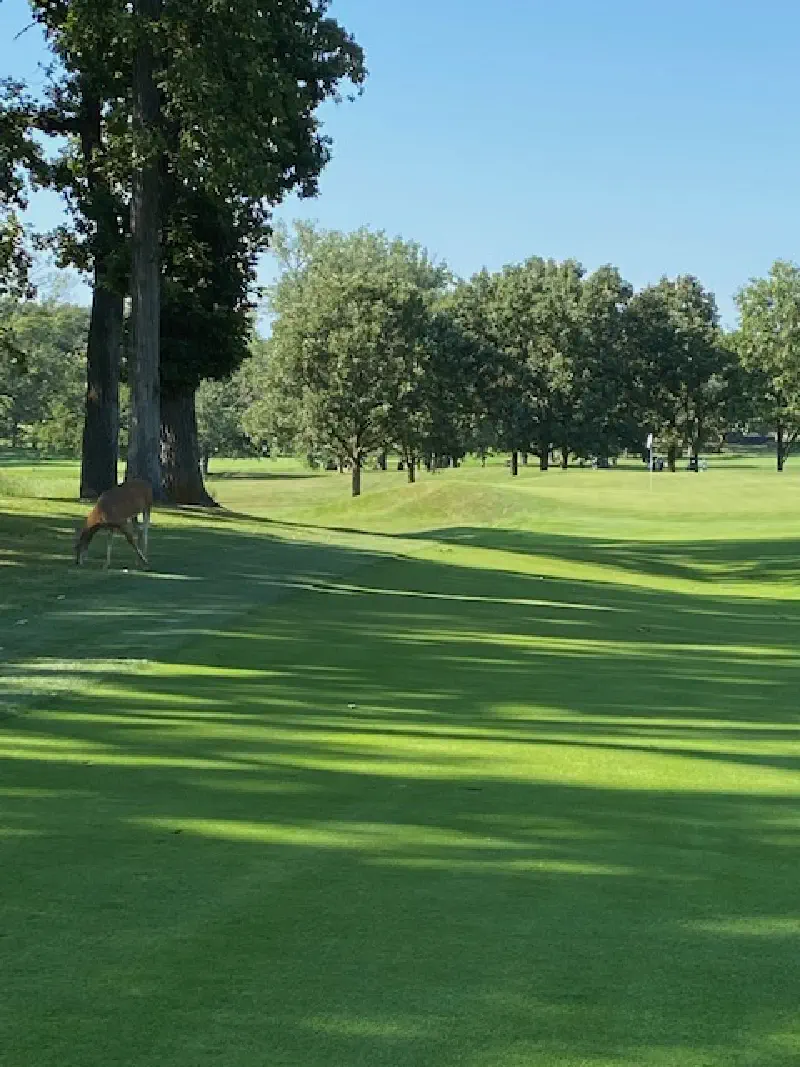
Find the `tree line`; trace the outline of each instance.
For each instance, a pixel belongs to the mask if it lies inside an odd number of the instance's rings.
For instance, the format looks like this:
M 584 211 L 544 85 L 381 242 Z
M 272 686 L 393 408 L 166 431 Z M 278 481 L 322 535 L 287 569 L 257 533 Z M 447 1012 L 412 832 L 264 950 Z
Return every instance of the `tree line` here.
M 233 7 L 208 0 L 30 0 L 53 52 L 53 71 L 43 94 L 6 80 L 0 99 L 0 438 L 81 450 L 81 496 L 92 497 L 114 483 L 121 446 L 129 475 L 146 479 L 157 496 L 177 502 L 210 503 L 201 472 L 212 447 L 292 449 L 351 471 L 353 493 L 358 495 L 366 457 L 397 450 L 412 481 L 418 467 L 500 449 L 511 454 L 511 474 L 531 454 L 545 470 L 551 462 L 608 461 L 624 451 L 639 451 L 651 431 L 673 471 L 682 448 L 694 455 L 734 426 L 767 428 L 775 437 L 781 470 L 800 430 L 800 271 L 781 261 L 737 294 L 741 325 L 723 331 L 714 296 L 691 274 L 636 290 L 610 265 L 588 273 L 578 262 L 538 258 L 459 280 L 420 245 L 364 229 L 346 235 L 298 223 L 292 230 L 272 226 L 272 210 L 292 191 L 312 197 L 331 150 L 316 115 L 321 102 L 338 98 L 345 83 L 358 92 L 366 76 L 362 50 L 327 12 L 328 0 L 244 0 Z M 83 327 L 77 311 L 31 303 L 30 266 L 34 248 L 45 247 L 92 278 L 92 306 Z M 31 188 L 57 189 L 69 209 L 69 223 L 31 243 L 19 219 Z M 266 294 L 273 327 L 268 341 L 254 341 L 256 256 L 269 247 L 278 258 L 280 277 Z
M 256 255 L 268 245 L 271 211 L 291 192 L 312 197 L 331 150 L 316 113 L 324 100 L 337 99 L 346 83 L 357 92 L 365 77 L 363 52 L 355 41 L 327 12 L 330 0 L 241 0 L 234 5 L 203 0 L 30 0 L 32 18 L 41 26 L 52 52 L 52 66 L 44 92 L 10 80 L 0 83 L 0 296 L 19 299 L 30 295 L 31 248 L 20 220 L 31 189 L 45 187 L 61 193 L 69 210 L 69 223 L 36 241 L 54 250 L 61 264 L 74 266 L 91 276 L 93 291 L 86 352 L 86 385 L 82 440 L 81 496 L 92 497 L 116 482 L 120 429 L 120 382 L 127 390 L 127 475 L 146 479 L 159 497 L 179 502 L 207 500 L 197 461 L 195 396 L 200 380 L 228 375 L 245 357 L 252 325 Z M 14 337 L 5 330 L 0 340 L 7 355 L 15 351 Z
M 593 460 L 603 466 L 624 452 L 643 452 L 646 435 L 652 431 L 671 471 L 685 449 L 693 459 L 733 429 L 771 432 L 776 442 L 778 470 L 782 470 L 800 426 L 800 267 L 777 261 L 767 278 L 752 281 L 737 294 L 741 322 L 737 331 L 722 330 L 714 296 L 693 276 L 666 279 L 637 291 L 610 265 L 588 273 L 576 262 L 537 258 L 461 280 L 417 244 L 363 228 L 348 235 L 297 222 L 292 229 L 276 226 L 271 245 L 281 270 L 266 295 L 273 326 L 266 341 L 245 330 L 213 338 L 229 355 L 218 354 L 218 375 L 190 381 L 191 428 L 169 413 L 170 391 L 162 395 L 162 450 L 168 433 L 192 439 L 199 486 L 211 455 L 293 452 L 351 473 L 353 494 L 358 495 L 367 457 L 385 467 L 388 453 L 398 454 L 411 482 L 419 466 L 457 462 L 468 453 L 510 452 L 511 475 L 532 455 L 541 467 Z M 0 356 L 0 440 L 71 451 L 86 449 L 82 354 L 95 313 L 53 302 L 37 303 L 7 297 L 0 302 L 0 331 L 17 338 Z M 124 382 L 120 394 L 123 411 L 130 408 L 131 389 Z M 162 346 L 204 342 L 163 336 Z M 184 363 L 196 376 L 197 364 L 187 352 Z M 182 367 L 179 353 L 166 366 Z

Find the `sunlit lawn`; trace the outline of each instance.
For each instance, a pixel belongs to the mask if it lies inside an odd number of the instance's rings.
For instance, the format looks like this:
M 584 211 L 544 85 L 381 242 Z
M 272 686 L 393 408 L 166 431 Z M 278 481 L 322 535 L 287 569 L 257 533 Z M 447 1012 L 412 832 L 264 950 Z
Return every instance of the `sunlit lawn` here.
M 347 477 L 310 474 L 289 461 L 219 461 L 211 484 L 226 512 L 158 512 L 151 534 L 152 571 L 135 572 L 127 545 L 116 545 L 114 570 L 103 572 L 101 544 L 83 571 L 68 563 L 76 470 L 71 464 L 1 466 L 0 543 L 0 1062 L 5 1067 L 236 1067 L 418 1065 L 426 1067 L 757 1067 L 800 1063 L 800 648 L 800 464 L 779 478 L 764 460 L 718 458 L 707 474 L 648 475 L 643 470 L 522 472 L 515 483 L 501 463 L 425 475 L 412 487 L 395 471 L 367 476 L 362 500 L 349 501 Z

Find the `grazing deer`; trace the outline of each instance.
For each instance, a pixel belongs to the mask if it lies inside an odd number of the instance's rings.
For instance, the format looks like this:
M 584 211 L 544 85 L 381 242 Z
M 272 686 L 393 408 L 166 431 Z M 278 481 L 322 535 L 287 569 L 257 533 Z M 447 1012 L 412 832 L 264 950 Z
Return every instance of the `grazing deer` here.
M 151 486 L 143 480 L 131 480 L 113 487 L 102 493 L 82 524 L 77 527 L 75 542 L 75 561 L 79 566 L 85 560 L 90 542 L 100 529 L 108 529 L 106 568 L 110 568 L 113 536 L 116 531 L 121 532 L 134 549 L 143 565 L 147 566 L 147 540 L 153 496 Z M 143 553 L 138 542 L 141 538 L 144 545 Z M 140 513 L 142 517 L 141 527 L 137 518 Z

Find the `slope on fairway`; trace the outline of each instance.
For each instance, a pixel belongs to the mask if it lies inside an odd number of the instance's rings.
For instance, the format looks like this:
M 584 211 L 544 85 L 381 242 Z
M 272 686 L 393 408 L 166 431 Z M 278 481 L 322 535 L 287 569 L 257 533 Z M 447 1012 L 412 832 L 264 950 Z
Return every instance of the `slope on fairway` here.
M 800 1054 L 796 889 L 798 817 L 796 510 L 786 517 L 785 496 L 761 494 L 767 524 L 782 512 L 784 541 L 756 535 L 733 505 L 730 537 L 715 522 L 741 473 L 683 503 L 674 530 L 632 507 L 622 471 L 601 503 L 566 486 L 558 535 L 540 513 L 553 489 L 527 479 L 528 511 L 518 502 L 506 525 L 486 526 L 485 498 L 507 490 L 494 472 L 445 472 L 423 510 L 416 487 L 393 486 L 420 522 L 384 517 L 381 532 L 348 534 L 372 507 L 367 497 L 339 521 L 340 502 L 297 496 L 295 519 L 316 511 L 328 530 L 293 527 L 288 505 L 281 525 L 163 517 L 160 533 L 164 577 L 92 573 L 93 587 L 69 586 L 69 608 L 46 606 L 32 635 L 25 625 L 13 634 L 18 681 L 46 674 L 47 661 L 71 655 L 82 686 L 35 692 L 0 727 L 0 880 L 4 911 L 0 1021 L 5 1065 L 82 1065 L 464 1065 L 468 1067 L 795 1064 Z M 96 628 L 103 595 L 115 605 L 116 634 Z M 39 522 L 31 504 L 27 518 L 46 551 L 50 520 Z M 64 623 L 86 643 L 70 649 Z M 253 485 L 260 511 L 270 497 Z

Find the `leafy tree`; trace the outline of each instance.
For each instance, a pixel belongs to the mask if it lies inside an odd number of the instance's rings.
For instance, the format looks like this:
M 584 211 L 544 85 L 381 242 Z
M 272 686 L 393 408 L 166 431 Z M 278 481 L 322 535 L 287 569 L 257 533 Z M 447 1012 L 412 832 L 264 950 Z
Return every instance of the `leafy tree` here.
M 253 447 L 243 430 L 243 418 L 245 410 L 245 401 L 240 373 L 221 380 L 205 379 L 200 383 L 196 396 L 198 441 L 203 473 L 208 475 L 210 457 L 216 453 L 228 456 L 242 455 L 253 451 Z
M 161 342 L 161 468 L 165 496 L 179 503 L 214 503 L 203 486 L 194 396 L 203 377 L 221 379 L 228 377 L 247 357 L 253 310 L 250 291 L 255 275 L 255 255 L 265 236 L 260 211 L 251 212 L 246 205 L 222 201 L 219 197 L 175 185 L 163 211 L 167 226 L 162 263 Z
M 573 261 L 557 262 L 534 257 L 521 264 L 508 266 L 492 277 L 483 272 L 471 281 L 469 293 L 460 302 L 460 315 L 471 319 L 469 331 L 494 353 L 488 391 L 497 421 L 499 443 L 512 452 L 512 474 L 516 474 L 518 453 L 536 452 L 543 470 L 547 469 L 552 446 L 566 437 L 570 414 L 570 397 L 574 373 L 572 363 L 579 341 L 582 268 Z
M 594 456 L 604 459 L 615 455 L 638 439 L 639 428 L 631 401 L 632 393 L 627 341 L 627 311 L 633 290 L 614 267 L 604 266 L 583 279 L 578 310 L 580 328 L 571 358 L 571 371 L 562 427 L 562 461 L 565 466 L 570 451 L 582 459 Z
M 754 279 L 737 293 L 736 299 L 740 314 L 740 328 L 738 332 L 737 345 L 754 399 L 755 412 L 776 432 L 777 468 L 781 472 L 800 434 L 800 267 L 794 263 L 778 260 L 772 266 L 766 279 Z
M 410 450 L 416 448 L 422 430 L 414 410 L 425 362 L 421 347 L 428 328 L 433 300 L 449 281 L 447 268 L 431 263 L 421 247 L 363 229 L 349 235 L 321 231 L 301 223 L 290 236 L 285 230 L 277 235 L 276 247 L 284 269 L 271 294 L 271 307 L 276 316 L 270 346 L 272 380 L 296 395 L 293 418 L 298 430 L 316 449 L 347 460 L 351 466 L 353 496 L 360 494 L 362 465 L 366 454 L 395 438 Z
M 0 302 L 0 329 L 14 336 L 14 346 L 0 348 L 0 436 L 14 447 L 24 444 L 54 450 L 76 452 L 80 436 L 84 364 L 83 353 L 88 325 L 88 314 L 84 308 L 54 303 L 38 303 L 7 298 Z
M 260 450 L 287 452 L 304 443 L 302 397 L 296 384 L 284 376 L 291 370 L 291 362 L 271 359 L 272 340 L 256 339 L 251 346 L 251 354 L 242 366 L 239 375 L 244 411 L 242 415 L 242 428 L 251 442 Z
M 681 276 L 673 281 L 665 278 L 637 294 L 630 304 L 631 345 L 639 372 L 639 405 L 646 425 L 652 426 L 666 447 L 669 470 L 674 471 L 680 447 L 687 444 L 695 458 L 701 445 L 716 431 L 728 408 L 726 377 L 731 360 L 723 343 L 714 296 L 692 276 Z
M 160 271 L 163 185 L 171 176 L 224 202 L 239 201 L 266 211 L 292 190 L 314 196 L 318 175 L 329 157 L 329 140 L 321 134 L 315 111 L 326 98 L 338 98 L 338 87 L 345 78 L 358 86 L 365 77 L 361 50 L 333 19 L 327 17 L 328 0 L 250 0 L 227 6 L 208 0 L 141 0 L 132 2 L 97 0 L 33 0 L 35 11 L 46 28 L 66 71 L 66 90 L 55 93 L 52 129 L 89 111 L 101 120 L 100 138 L 109 150 L 102 154 L 104 187 L 121 191 L 123 204 L 130 212 L 133 359 L 129 472 L 148 479 L 159 489 L 159 389 Z M 89 100 L 100 100 L 99 113 L 88 107 Z M 83 170 L 87 172 L 87 153 L 83 151 Z

